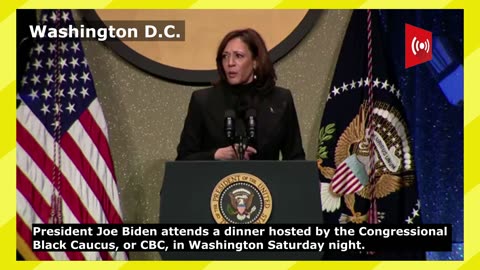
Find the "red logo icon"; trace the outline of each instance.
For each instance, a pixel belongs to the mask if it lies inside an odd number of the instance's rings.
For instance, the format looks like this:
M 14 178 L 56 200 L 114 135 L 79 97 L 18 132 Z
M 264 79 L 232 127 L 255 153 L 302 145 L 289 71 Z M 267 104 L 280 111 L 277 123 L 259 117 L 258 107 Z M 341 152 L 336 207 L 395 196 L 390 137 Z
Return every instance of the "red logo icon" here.
M 432 58 L 432 32 L 414 26 L 409 24 L 405 24 L 405 69 L 431 60 Z

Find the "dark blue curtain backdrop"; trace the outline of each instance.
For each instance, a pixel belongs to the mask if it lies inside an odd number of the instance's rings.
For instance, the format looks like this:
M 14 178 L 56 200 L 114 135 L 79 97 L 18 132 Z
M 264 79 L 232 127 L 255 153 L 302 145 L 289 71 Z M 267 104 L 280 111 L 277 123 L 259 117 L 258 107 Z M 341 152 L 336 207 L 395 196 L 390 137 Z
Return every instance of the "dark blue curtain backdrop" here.
M 463 260 L 463 222 L 464 218 L 463 167 L 463 122 L 463 10 L 380 10 L 384 42 L 387 55 L 393 63 L 399 86 L 402 91 L 402 100 L 404 104 L 408 122 L 413 139 L 416 169 L 422 209 L 421 216 L 424 223 L 441 223 L 453 225 L 453 243 L 452 252 L 429 252 L 426 257 L 430 260 Z M 432 32 L 433 44 L 433 60 L 405 70 L 405 22 Z

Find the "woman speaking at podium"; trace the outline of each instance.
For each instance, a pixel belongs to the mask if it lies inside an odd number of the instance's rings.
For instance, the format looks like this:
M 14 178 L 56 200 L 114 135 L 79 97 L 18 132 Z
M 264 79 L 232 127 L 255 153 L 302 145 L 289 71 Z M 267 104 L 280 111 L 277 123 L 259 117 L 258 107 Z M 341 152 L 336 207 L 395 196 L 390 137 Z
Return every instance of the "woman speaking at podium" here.
M 305 159 L 297 116 L 292 96 L 290 90 L 275 86 L 276 76 L 275 71 L 262 37 L 253 29 L 243 29 L 230 32 L 222 40 L 217 50 L 216 59 L 217 70 L 220 78 L 213 87 L 196 91 L 192 94 L 179 144 L 177 148 L 177 160 L 232 160 L 237 159 L 254 160 L 278 160 L 281 154 L 283 160 Z

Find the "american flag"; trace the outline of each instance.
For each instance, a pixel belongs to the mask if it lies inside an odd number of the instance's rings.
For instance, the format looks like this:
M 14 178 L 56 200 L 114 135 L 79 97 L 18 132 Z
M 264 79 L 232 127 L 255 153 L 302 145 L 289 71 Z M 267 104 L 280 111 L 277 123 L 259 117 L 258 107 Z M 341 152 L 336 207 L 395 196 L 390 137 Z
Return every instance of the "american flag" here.
M 79 39 L 36 39 L 25 74 L 21 81 L 19 97 L 22 101 L 17 111 L 17 250 L 27 259 L 52 260 L 123 260 L 127 258 L 125 252 L 31 252 L 32 223 L 78 223 L 82 224 L 107 223 L 122 223 L 122 216 L 116 179 L 108 142 L 107 125 L 95 91 L 92 75 L 89 68 Z M 49 27 L 66 27 L 70 24 L 74 24 L 72 13 L 68 10 L 42 11 L 41 22 Z

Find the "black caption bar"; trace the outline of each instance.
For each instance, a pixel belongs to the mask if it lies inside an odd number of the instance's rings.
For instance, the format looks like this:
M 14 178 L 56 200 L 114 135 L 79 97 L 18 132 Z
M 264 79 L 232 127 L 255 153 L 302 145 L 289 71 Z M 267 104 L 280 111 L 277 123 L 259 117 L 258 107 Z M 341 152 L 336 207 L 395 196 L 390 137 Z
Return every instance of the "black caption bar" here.
M 452 242 L 452 229 L 450 224 L 420 225 L 301 225 L 213 225 L 209 224 L 195 225 L 138 224 L 111 225 L 103 224 L 82 225 L 77 224 L 34 224 L 32 230 L 32 246 L 34 251 L 157 251 L 168 252 L 173 251 L 180 252 L 199 251 L 206 252 L 210 251 L 251 252 L 259 251 L 306 252 L 322 252 L 327 250 L 348 251 L 356 250 L 375 251 L 450 251 Z
M 94 21 L 92 22 L 96 27 L 85 25 L 81 22 L 77 22 L 64 27 L 59 28 L 45 24 L 41 25 L 29 25 L 29 33 L 31 38 L 38 39 L 80 39 L 104 41 L 113 41 L 117 40 L 126 41 L 185 41 L 185 21 L 181 20 L 173 20 L 171 21 L 159 20 L 157 21 Z

